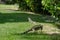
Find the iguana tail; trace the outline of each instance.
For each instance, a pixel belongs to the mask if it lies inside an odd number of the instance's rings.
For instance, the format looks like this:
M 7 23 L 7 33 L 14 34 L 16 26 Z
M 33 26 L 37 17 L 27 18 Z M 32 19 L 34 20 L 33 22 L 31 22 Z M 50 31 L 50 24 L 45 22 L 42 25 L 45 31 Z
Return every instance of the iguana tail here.
M 31 29 L 29 30 L 24 32 L 21 34 L 25 34 L 33 30 Z

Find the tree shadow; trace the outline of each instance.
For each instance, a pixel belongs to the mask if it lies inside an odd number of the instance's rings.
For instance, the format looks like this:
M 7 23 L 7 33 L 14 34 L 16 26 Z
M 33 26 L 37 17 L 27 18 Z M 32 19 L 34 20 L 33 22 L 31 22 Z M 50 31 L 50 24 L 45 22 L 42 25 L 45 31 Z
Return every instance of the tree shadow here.
M 60 24 L 56 24 L 57 28 L 60 29 Z
M 42 17 L 44 16 L 38 15 L 31 14 L 23 13 L 0 13 L 0 23 L 11 22 L 28 22 L 28 17 L 30 17 L 33 21 L 38 22 L 44 22 L 42 23 L 46 22 L 44 18 Z
M 60 34 L 52 34 L 51 37 L 52 40 L 60 40 Z
M 22 36 L 20 37 L 23 39 L 34 40 L 60 40 L 60 34 L 51 34 L 39 33 L 41 34 L 35 33 L 29 33 L 25 34 L 15 33 L 14 35 Z
M 22 13 L 4 13 L 6 14 L 0 13 L 0 23 L 11 22 L 28 22 L 28 17 L 32 17 L 30 16 L 35 17 L 37 16 L 35 15 L 28 14 Z

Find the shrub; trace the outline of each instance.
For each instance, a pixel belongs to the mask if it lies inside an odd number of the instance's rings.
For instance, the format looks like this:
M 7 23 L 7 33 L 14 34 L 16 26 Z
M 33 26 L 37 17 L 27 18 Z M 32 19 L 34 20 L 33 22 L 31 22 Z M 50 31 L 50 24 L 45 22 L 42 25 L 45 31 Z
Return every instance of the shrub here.
M 45 9 L 49 11 L 52 15 L 52 16 L 56 14 L 56 0 L 43 0 L 42 3 L 42 5 L 45 7 L 42 9 L 46 10 Z
M 17 3 L 17 0 L 6 0 L 5 3 L 8 4 L 13 4 Z
M 41 1 L 43 0 L 25 0 L 27 4 L 33 12 L 39 12 L 42 10 L 41 6 L 42 8 L 42 4 Z
M 30 11 L 30 9 L 26 2 L 24 1 L 26 0 L 19 0 L 19 10 L 24 10 L 24 11 L 29 9 Z

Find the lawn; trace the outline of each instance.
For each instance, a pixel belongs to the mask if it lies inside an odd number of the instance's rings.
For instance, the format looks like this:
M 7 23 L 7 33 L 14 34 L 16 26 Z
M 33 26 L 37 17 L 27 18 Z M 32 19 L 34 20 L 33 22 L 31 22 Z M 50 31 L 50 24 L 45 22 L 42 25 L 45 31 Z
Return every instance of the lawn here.
M 30 23 L 28 19 L 29 16 L 33 21 L 37 22 L 37 25 L 39 23 L 43 23 L 52 24 L 53 26 L 53 24 L 55 20 L 53 18 L 52 20 L 53 22 L 48 22 L 44 21 L 47 20 L 43 18 L 48 16 L 44 16 L 44 17 L 41 15 L 30 14 L 25 12 L 20 11 L 16 11 L 17 7 L 16 5 L 12 6 L 14 5 L 5 5 L 1 4 L 0 7 L 0 40 L 60 40 L 60 35 L 58 34 L 50 34 L 52 35 L 48 34 L 40 33 L 41 34 L 34 33 L 24 34 L 20 34 L 23 32 L 27 30 L 33 26 L 35 24 Z M 6 8 L 7 7 L 9 8 Z M 12 8 L 11 9 L 11 7 L 12 7 Z M 14 7 L 15 7 L 15 8 L 14 9 Z

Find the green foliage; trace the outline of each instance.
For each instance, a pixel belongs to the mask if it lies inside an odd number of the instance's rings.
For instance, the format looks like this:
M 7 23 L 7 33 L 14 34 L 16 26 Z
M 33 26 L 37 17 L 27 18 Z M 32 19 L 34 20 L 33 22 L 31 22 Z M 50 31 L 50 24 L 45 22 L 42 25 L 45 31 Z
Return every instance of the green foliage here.
M 56 16 L 56 10 L 57 10 L 57 7 L 59 5 L 59 0 L 19 0 L 19 8 L 20 8 L 20 10 L 30 10 L 34 12 L 37 12 L 40 13 L 42 10 L 43 12 L 46 11 L 46 14 L 49 14 L 50 13 L 50 14 L 52 14 L 52 16 Z M 44 11 L 43 11 L 44 10 Z M 46 10 L 47 10 L 47 11 Z M 48 13 L 49 12 L 49 13 Z M 45 13 L 44 14 L 45 14 Z
M 41 1 L 43 0 L 19 0 L 19 8 L 22 10 L 27 10 L 27 9 L 34 12 L 39 12 L 43 9 L 41 9 L 42 6 Z
M 40 12 L 41 10 L 42 5 L 41 2 L 43 0 L 26 0 L 27 4 L 30 8 L 32 11 L 36 12 Z
M 18 0 L 6 0 L 5 3 L 8 4 L 13 4 L 17 3 Z
M 56 3 L 59 8 L 60 6 L 60 0 L 56 0 Z
M 28 10 L 29 8 L 29 7 L 25 1 L 26 0 L 19 0 L 19 10 Z
M 56 0 L 56 4 L 57 8 L 56 11 L 56 15 L 60 20 L 60 0 Z
M 42 3 L 42 4 L 44 7 L 44 9 L 46 9 L 53 15 L 55 15 L 56 9 L 56 5 L 55 0 L 43 0 Z
M 53 16 L 54 14 L 56 9 L 55 2 L 54 0 L 23 0 L 19 2 L 20 6 L 19 4 L 20 8 L 22 7 L 22 9 L 26 9 L 26 5 L 27 6 L 29 6 L 27 8 L 30 7 L 28 8 L 34 12 L 38 12 L 38 13 L 46 9 L 47 10 L 49 10 L 50 14 L 51 12 Z M 44 9 L 43 7 L 44 5 Z M 43 5 L 43 6 L 42 7 L 42 5 Z

